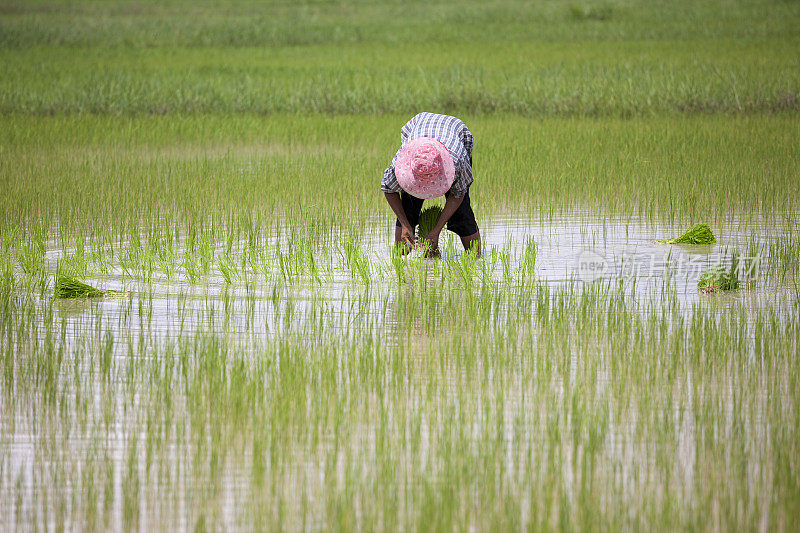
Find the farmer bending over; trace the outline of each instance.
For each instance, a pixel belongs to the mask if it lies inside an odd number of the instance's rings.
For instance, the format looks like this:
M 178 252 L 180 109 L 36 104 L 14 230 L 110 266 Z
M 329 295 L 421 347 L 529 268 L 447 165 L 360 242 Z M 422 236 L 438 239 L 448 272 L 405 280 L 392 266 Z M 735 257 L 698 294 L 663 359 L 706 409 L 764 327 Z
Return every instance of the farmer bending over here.
M 395 246 L 414 244 L 414 229 L 417 224 L 424 199 L 435 198 L 444 195 L 446 199 L 442 214 L 431 232 L 423 238 L 430 245 L 429 254 L 438 255 L 438 243 L 441 230 L 447 223 L 447 229 L 459 235 L 464 248 L 468 250 L 474 246 L 480 251 L 480 239 L 479 230 L 470 204 L 469 188 L 473 181 L 472 168 L 472 154 L 473 140 L 472 133 L 460 119 L 451 116 L 424 112 L 416 115 L 401 128 L 401 146 L 383 176 L 381 187 L 389 204 L 396 215 Z

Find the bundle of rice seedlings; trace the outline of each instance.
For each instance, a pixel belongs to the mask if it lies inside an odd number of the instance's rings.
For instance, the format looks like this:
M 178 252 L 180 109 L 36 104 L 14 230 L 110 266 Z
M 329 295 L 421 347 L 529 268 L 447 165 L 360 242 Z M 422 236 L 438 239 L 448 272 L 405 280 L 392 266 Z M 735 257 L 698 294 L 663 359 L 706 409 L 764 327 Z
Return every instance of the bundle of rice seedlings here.
M 434 227 L 438 221 L 443 209 L 440 205 L 434 205 L 424 209 L 420 214 L 418 225 L 418 236 L 422 238 L 427 236 Z
M 713 266 L 703 273 L 698 282 L 698 288 L 700 292 L 708 294 L 739 289 L 739 282 L 737 273 L 738 265 L 738 257 L 734 254 L 730 269 L 720 265 Z
M 55 298 L 83 298 L 105 296 L 118 296 L 128 294 L 124 291 L 116 291 L 112 290 L 102 291 L 81 282 L 70 276 L 59 273 L 56 278 L 55 293 Z
M 695 226 L 678 238 L 670 239 L 660 239 L 655 242 L 663 244 L 681 244 L 704 245 L 712 244 L 716 242 L 715 236 L 707 224 L 700 224 Z
M 55 298 L 77 298 L 102 296 L 104 292 L 81 282 L 69 276 L 60 273 L 57 277 L 55 287 Z

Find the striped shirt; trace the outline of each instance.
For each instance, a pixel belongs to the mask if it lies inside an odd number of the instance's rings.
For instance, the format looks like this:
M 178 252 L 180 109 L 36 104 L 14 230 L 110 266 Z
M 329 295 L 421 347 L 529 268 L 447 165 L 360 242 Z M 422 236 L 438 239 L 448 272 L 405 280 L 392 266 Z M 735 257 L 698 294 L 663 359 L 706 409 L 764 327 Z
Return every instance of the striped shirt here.
M 401 145 L 394 157 L 391 164 L 384 172 L 381 187 L 382 191 L 389 193 L 398 193 L 402 190 L 396 178 L 394 169 L 396 160 L 401 149 L 407 142 L 422 137 L 435 138 L 445 145 L 453 158 L 455 169 L 455 176 L 453 184 L 446 195 L 458 198 L 464 196 L 473 181 L 472 162 L 473 136 L 471 132 L 461 120 L 452 116 L 424 112 L 416 115 L 401 128 Z

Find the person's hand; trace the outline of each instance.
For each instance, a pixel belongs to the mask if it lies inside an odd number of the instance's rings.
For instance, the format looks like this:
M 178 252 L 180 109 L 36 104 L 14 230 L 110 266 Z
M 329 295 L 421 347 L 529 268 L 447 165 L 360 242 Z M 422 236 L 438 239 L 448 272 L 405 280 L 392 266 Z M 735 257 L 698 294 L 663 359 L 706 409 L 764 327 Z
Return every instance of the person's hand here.
M 440 257 L 440 253 L 438 245 L 439 239 L 439 232 L 431 232 L 424 238 L 422 244 L 426 247 L 425 256 L 431 258 Z
M 401 241 L 411 246 L 415 245 L 414 244 L 416 239 L 413 228 L 406 226 L 401 226 Z
M 412 228 L 404 226 L 401 226 L 401 231 L 400 240 L 396 242 L 396 247 L 403 256 L 409 253 L 415 245 L 416 238 L 414 232 Z

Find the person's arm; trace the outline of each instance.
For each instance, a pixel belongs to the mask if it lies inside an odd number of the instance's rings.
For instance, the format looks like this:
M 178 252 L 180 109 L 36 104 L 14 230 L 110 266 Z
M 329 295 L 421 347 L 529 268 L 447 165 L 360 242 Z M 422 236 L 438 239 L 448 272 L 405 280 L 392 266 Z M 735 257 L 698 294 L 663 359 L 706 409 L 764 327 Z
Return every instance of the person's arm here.
M 386 199 L 401 225 L 401 239 L 411 245 L 414 243 L 414 230 L 411 226 L 406 216 L 399 193 L 393 192 L 384 192 Z

